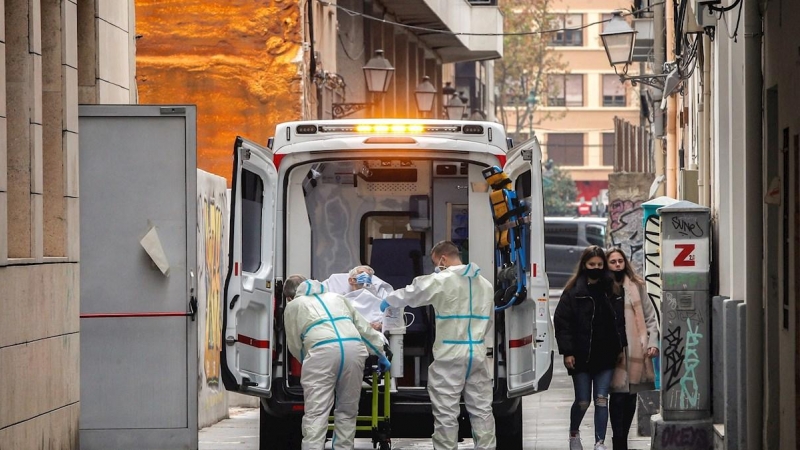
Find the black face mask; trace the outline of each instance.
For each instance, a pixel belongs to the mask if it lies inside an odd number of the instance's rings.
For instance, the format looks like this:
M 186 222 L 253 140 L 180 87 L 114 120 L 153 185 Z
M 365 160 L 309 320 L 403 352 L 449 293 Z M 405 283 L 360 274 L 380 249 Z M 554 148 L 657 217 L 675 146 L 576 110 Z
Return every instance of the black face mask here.
M 623 270 L 619 270 L 621 271 L 614 271 L 612 272 L 616 281 L 619 282 L 623 281 L 623 280 L 625 276 L 625 271 Z
M 586 269 L 585 272 L 587 276 L 590 280 L 596 280 L 600 279 L 604 271 L 604 269 L 598 268 L 595 268 L 591 269 Z

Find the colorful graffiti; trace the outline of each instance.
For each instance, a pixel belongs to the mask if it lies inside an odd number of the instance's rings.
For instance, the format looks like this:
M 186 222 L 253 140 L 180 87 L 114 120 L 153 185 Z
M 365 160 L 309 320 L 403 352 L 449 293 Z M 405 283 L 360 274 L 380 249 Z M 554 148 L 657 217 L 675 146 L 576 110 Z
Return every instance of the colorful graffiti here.
M 684 361 L 685 367 L 685 371 L 683 376 L 680 381 L 681 390 L 680 399 L 680 403 L 681 409 L 693 408 L 697 407 L 698 402 L 699 392 L 696 376 L 696 370 L 700 363 L 697 348 L 703 336 L 699 331 L 699 324 L 692 328 L 691 319 L 687 319 L 687 325 L 685 353 Z
M 641 207 L 641 200 L 624 200 L 618 199 L 611 202 L 609 207 L 610 230 L 609 234 L 612 246 L 619 247 L 623 249 L 627 254 L 636 273 L 643 274 L 643 258 L 642 251 L 644 247 L 642 228 L 642 223 L 643 211 Z
M 205 313 L 200 316 L 204 323 L 200 342 L 203 354 L 203 372 L 205 376 L 206 385 L 213 388 L 218 388 L 220 380 L 220 359 L 222 327 L 222 314 L 221 310 L 223 278 L 225 274 L 224 266 L 227 260 L 226 239 L 227 196 L 224 179 L 210 176 L 198 178 L 197 214 L 198 268 L 198 277 L 197 281 L 198 301 Z

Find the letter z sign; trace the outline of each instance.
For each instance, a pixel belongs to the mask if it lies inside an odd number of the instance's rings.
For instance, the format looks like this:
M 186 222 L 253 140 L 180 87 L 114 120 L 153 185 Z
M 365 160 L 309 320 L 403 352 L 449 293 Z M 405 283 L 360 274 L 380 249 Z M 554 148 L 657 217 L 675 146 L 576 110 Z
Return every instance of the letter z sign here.
M 663 256 L 664 270 L 674 272 L 704 272 L 709 270 L 708 240 L 702 239 L 695 239 L 693 240 L 666 240 L 662 243 L 663 247 Z
M 693 244 L 675 244 L 675 248 L 679 250 L 679 252 L 675 258 L 673 262 L 674 266 L 679 267 L 695 267 L 695 254 L 696 244 L 692 243 Z

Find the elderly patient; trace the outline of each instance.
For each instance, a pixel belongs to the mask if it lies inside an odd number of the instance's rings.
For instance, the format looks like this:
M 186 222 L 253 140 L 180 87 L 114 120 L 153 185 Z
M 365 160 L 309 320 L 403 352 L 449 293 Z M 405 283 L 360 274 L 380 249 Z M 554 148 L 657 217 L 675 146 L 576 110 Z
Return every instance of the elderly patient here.
M 328 291 L 345 296 L 351 303 L 355 310 L 368 320 L 374 329 L 380 331 L 384 315 L 380 308 L 381 300 L 393 290 L 392 286 L 375 276 L 372 268 L 365 265 L 360 265 L 355 267 L 347 273 L 333 274 L 321 283 Z

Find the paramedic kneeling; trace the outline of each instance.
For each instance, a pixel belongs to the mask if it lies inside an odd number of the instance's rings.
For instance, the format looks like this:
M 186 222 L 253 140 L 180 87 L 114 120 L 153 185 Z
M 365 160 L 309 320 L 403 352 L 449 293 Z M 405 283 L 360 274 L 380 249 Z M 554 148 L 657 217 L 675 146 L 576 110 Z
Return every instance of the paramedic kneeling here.
M 436 313 L 436 338 L 433 349 L 434 360 L 428 368 L 428 388 L 434 419 L 433 445 L 436 450 L 457 450 L 459 402 L 462 392 L 472 427 L 475 449 L 486 450 L 496 449 L 495 423 L 492 411 L 492 379 L 484 341 L 487 330 L 491 329 L 494 314 L 493 285 L 480 275 L 478 266 L 474 263 L 462 264 L 456 244 L 444 240 L 433 247 L 431 254 L 436 273 L 415 278 L 410 286 L 390 293 L 381 304 L 381 308 L 391 307 L 432 305 Z
M 301 382 L 304 392 L 304 415 L 302 421 L 302 450 L 324 450 L 329 414 L 335 398 L 334 423 L 335 427 L 332 448 L 336 450 L 353 449 L 357 414 L 365 362 L 369 352 L 378 356 L 381 370 L 388 371 L 390 364 L 383 351 L 384 340 L 381 334 L 373 329 L 367 321 L 355 311 L 348 300 L 338 294 L 327 292 L 319 282 L 307 279 L 299 275 L 291 275 L 284 284 L 283 294 L 288 303 L 283 314 L 288 348 L 293 355 L 298 356 L 303 365 Z

